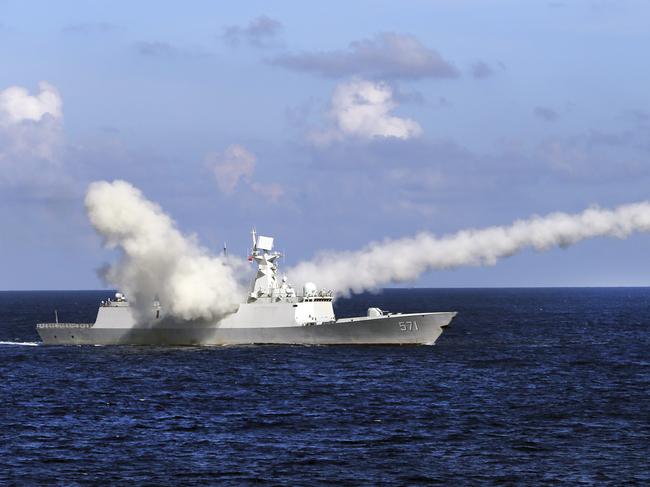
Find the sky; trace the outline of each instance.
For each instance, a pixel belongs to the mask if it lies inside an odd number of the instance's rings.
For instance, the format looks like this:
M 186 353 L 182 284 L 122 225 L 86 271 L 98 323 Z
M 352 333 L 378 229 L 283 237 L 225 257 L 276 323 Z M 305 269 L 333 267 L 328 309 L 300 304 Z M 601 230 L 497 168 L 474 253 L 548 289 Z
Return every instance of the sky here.
M 39 289 L 98 289 L 106 286 L 97 272 L 118 257 L 93 230 L 84 211 L 84 196 L 91 181 L 128 180 L 169 214 L 183 232 L 218 254 L 225 241 L 231 253 L 246 255 L 252 227 L 274 237 L 289 267 L 323 250 L 357 250 L 369 242 L 410 236 L 423 231 L 444 235 L 466 229 L 509 224 L 515 220 L 558 211 L 573 213 L 595 205 L 606 208 L 650 199 L 650 68 L 645 50 L 650 44 L 650 2 L 627 0 L 541 1 L 444 1 L 272 2 L 46 1 L 0 1 L 0 290 Z M 431 272 L 406 285 L 439 287 L 650 285 L 649 235 L 635 235 L 625 240 L 600 238 L 541 253 L 529 250 L 490 266 Z

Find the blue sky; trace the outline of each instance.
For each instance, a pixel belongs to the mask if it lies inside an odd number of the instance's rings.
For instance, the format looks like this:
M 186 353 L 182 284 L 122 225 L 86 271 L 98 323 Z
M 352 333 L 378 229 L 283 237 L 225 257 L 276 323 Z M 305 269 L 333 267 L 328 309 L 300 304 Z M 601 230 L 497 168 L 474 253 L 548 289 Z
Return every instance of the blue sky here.
M 129 180 L 164 208 L 186 233 L 195 233 L 203 244 L 218 250 L 225 239 L 233 252 L 244 254 L 252 226 L 273 235 L 291 265 L 321 249 L 356 249 L 373 240 L 411 235 L 422 230 L 443 234 L 471 227 L 478 228 L 554 211 L 576 212 L 594 204 L 606 207 L 647 199 L 650 179 L 650 68 L 645 51 L 650 42 L 650 3 L 621 0 L 518 2 L 514 1 L 296 2 L 99 2 L 44 2 L 0 0 L 0 100 L 18 100 L 0 116 L 0 289 L 78 289 L 103 287 L 95 270 L 115 258 L 87 222 L 82 203 L 88 182 L 103 179 Z M 638 235 L 624 241 L 601 239 L 542 254 L 531 251 L 505 260 L 490 268 L 470 268 L 426 274 L 414 286 L 648 285 L 650 236 Z

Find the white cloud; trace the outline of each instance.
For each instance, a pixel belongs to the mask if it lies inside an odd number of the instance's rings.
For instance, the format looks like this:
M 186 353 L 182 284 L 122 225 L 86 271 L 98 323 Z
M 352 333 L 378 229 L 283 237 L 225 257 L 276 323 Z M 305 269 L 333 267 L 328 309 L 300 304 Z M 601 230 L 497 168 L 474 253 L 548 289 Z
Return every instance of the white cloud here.
M 233 193 L 240 180 L 249 182 L 253 174 L 257 157 L 241 145 L 233 144 L 228 147 L 223 153 L 211 153 L 205 159 L 213 171 L 220 190 L 227 194 Z
M 280 184 L 266 181 L 261 183 L 252 181 L 253 175 L 256 167 L 257 157 L 244 146 L 237 144 L 232 144 L 222 153 L 209 153 L 205 160 L 214 173 L 218 187 L 225 194 L 232 194 L 240 183 L 244 183 L 246 187 L 254 192 L 266 197 L 272 202 L 277 202 L 284 194 L 284 188 Z
M 326 144 L 334 140 L 339 140 L 349 136 L 363 139 L 382 138 L 388 138 L 409 139 L 421 135 L 422 131 L 421 126 L 414 120 L 391 115 L 392 110 L 399 106 L 393 97 L 393 90 L 386 83 L 355 79 L 338 85 L 333 93 L 329 114 L 333 127 L 328 130 L 311 134 L 313 142 Z
M 62 178 L 60 154 L 63 144 L 63 101 L 56 88 L 45 82 L 40 82 L 40 92 L 31 96 L 28 90 L 19 86 L 12 86 L 0 91 L 0 184 L 18 185 L 25 184 L 31 185 L 48 184 Z
M 27 120 L 38 121 L 48 114 L 55 118 L 62 118 L 62 100 L 59 93 L 53 86 L 46 82 L 39 83 L 40 93 L 34 96 L 30 95 L 27 89 L 19 86 L 12 86 L 0 92 L 0 124 L 6 125 L 19 123 Z

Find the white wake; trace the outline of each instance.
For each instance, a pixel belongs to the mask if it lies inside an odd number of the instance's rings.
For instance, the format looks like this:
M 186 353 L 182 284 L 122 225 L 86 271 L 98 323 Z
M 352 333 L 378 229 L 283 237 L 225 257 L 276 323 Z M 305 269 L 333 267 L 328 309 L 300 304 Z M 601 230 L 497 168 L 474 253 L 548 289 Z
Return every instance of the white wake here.
M 39 342 L 22 342 L 4 341 L 0 341 L 0 345 L 22 346 L 38 346 L 42 344 Z

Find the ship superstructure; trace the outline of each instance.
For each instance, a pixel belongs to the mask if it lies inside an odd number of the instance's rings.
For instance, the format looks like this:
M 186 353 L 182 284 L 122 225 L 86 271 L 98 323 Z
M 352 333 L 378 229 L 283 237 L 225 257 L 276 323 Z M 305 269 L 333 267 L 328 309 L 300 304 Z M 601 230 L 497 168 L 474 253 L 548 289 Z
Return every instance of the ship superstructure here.
M 45 344 L 89 344 L 180 345 L 273 344 L 433 344 L 455 315 L 455 312 L 432 312 L 408 314 L 382 312 L 378 307 L 369 308 L 366 316 L 336 319 L 333 307 L 334 293 L 330 290 L 319 290 L 315 284 L 307 281 L 297 293 L 285 276 L 279 277 L 278 262 L 282 254 L 273 250 L 273 238 L 259 235 L 252 231 L 252 249 L 249 259 L 258 266 L 246 299 L 235 312 L 217 321 L 203 320 L 183 321 L 164 315 L 164 303 L 153 302 L 149 319 L 137 320 L 126 297 L 118 292 L 114 299 L 101 302 L 95 323 L 42 323 L 37 325 L 37 330 Z
M 257 326 L 261 325 L 260 320 L 267 326 L 285 326 L 289 323 L 297 325 L 318 325 L 336 320 L 333 308 L 333 291 L 318 290 L 315 284 L 308 282 L 302 287 L 302 292 L 299 296 L 294 289 L 288 282 L 286 275 L 279 279 L 278 268 L 278 260 L 282 257 L 281 253 L 273 251 L 273 237 L 257 236 L 254 229 L 252 233 L 253 245 L 249 259 L 257 264 L 257 272 L 252 282 L 246 304 L 241 304 L 237 313 L 222 320 L 222 327 Z M 242 316 L 248 319 L 242 320 Z

